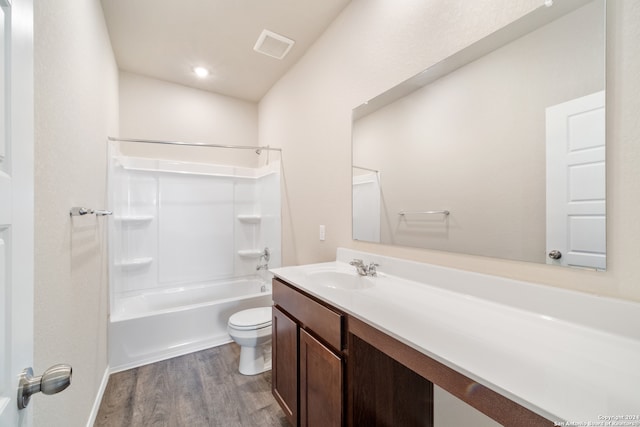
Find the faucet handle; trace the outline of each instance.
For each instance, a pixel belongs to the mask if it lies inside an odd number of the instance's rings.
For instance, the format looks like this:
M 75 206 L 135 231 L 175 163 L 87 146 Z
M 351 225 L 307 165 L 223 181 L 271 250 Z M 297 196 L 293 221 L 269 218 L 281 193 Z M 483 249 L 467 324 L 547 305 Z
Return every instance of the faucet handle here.
M 261 254 L 260 258 L 265 260 L 268 263 L 270 260 L 271 253 L 268 247 L 267 248 L 266 246 Z
M 367 274 L 370 276 L 376 276 L 377 274 L 377 272 L 376 267 L 380 265 L 379 264 L 374 262 L 371 262 L 366 269 L 367 269 Z
M 351 265 L 354 266 L 363 266 L 364 264 L 362 259 L 354 259 L 348 263 Z

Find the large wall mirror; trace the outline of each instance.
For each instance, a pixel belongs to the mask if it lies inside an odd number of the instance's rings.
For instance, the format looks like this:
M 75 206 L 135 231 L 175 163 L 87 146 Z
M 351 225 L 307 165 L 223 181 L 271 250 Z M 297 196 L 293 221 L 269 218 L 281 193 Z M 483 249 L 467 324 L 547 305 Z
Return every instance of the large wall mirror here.
M 539 9 L 360 106 L 353 111 L 353 239 L 358 240 L 600 270 L 606 268 L 605 165 L 605 0 L 563 0 Z

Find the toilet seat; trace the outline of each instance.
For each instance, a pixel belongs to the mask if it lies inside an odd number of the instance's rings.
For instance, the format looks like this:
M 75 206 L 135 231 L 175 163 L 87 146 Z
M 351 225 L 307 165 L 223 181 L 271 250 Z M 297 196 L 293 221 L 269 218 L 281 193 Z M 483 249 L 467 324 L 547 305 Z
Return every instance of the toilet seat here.
M 262 307 L 258 308 L 248 309 L 236 313 L 231 316 L 228 323 L 229 327 L 238 330 L 255 330 L 270 327 L 272 322 L 272 311 L 271 307 Z

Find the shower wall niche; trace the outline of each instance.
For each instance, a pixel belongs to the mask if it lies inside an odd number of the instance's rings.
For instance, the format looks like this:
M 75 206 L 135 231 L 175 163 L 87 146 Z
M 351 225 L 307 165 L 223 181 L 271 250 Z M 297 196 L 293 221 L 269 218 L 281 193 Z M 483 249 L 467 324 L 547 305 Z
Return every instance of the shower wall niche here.
M 260 257 L 266 247 L 270 250 L 269 267 L 279 266 L 281 257 L 280 192 L 280 162 L 272 162 L 267 166 L 254 168 L 172 161 L 115 155 L 110 157 L 110 208 L 115 213 L 110 225 L 110 242 L 112 298 L 116 299 L 152 291 L 167 290 L 249 276 L 263 275 L 268 280 L 265 270 L 256 270 L 257 265 L 265 262 Z

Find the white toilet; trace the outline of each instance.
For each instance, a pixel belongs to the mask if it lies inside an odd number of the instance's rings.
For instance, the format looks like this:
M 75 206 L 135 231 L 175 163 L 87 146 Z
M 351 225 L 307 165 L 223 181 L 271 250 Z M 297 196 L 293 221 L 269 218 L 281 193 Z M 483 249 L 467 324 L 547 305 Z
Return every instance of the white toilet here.
M 239 372 L 244 375 L 255 375 L 267 371 L 271 369 L 271 347 L 272 325 L 272 309 L 270 306 L 244 310 L 234 314 L 229 318 L 228 327 L 228 332 L 235 342 L 239 344 L 241 348 L 239 367 Z

